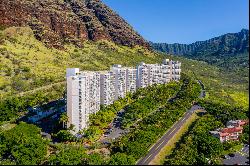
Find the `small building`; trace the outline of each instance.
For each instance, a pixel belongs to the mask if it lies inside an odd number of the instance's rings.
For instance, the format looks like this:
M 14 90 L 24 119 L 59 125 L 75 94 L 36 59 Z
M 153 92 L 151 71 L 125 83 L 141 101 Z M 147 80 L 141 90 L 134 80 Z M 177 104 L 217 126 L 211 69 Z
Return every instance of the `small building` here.
M 250 120 L 231 120 L 227 122 L 227 126 L 241 127 L 242 127 L 250 122 L 248 121 Z
M 210 131 L 211 134 L 215 137 L 219 138 L 221 142 L 225 142 L 231 140 L 239 140 L 239 136 L 242 134 L 243 130 L 243 128 L 241 127 L 230 127 L 232 128 L 228 127 L 230 128 L 223 128 L 216 131 Z
M 234 120 L 236 121 L 231 120 L 227 122 L 227 127 L 225 128 L 218 129 L 214 131 L 210 131 L 210 135 L 211 134 L 215 137 L 219 138 L 221 142 L 225 142 L 230 140 L 234 141 L 235 140 L 239 140 L 240 135 L 243 133 L 243 126 L 247 124 L 248 124 L 248 120 Z

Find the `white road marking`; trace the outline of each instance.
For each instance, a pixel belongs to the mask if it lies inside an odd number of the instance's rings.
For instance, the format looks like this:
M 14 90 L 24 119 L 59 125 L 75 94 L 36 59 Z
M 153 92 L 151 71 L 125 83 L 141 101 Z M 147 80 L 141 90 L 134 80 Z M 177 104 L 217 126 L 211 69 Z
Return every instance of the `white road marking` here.
M 146 162 L 152 155 L 151 153 L 146 159 L 144 162 Z

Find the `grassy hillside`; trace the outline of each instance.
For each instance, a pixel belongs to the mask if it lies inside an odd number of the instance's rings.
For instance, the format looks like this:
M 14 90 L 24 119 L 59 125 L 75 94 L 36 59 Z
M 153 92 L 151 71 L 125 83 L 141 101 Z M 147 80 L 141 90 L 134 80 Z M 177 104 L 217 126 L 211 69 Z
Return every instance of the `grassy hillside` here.
M 63 49 L 59 50 L 54 48 L 46 48 L 43 43 L 35 39 L 34 35 L 31 29 L 26 27 L 12 27 L 4 30 L 0 30 L 0 72 L 0 109 L 7 111 L 10 109 L 14 112 L 21 111 L 25 108 L 19 105 L 32 106 L 53 100 L 62 96 L 65 86 L 65 71 L 67 67 L 78 67 L 82 70 L 108 70 L 112 64 L 121 64 L 125 66 L 136 66 L 139 62 L 143 61 L 147 63 L 160 63 L 166 57 L 182 62 L 182 71 L 190 75 L 195 76 L 203 81 L 209 93 L 208 98 L 218 98 L 229 103 L 235 103 L 242 106 L 248 107 L 248 76 L 243 72 L 235 73 L 224 71 L 220 71 L 219 68 L 209 65 L 207 63 L 174 56 L 174 57 L 160 53 L 151 52 L 141 47 L 130 48 L 125 46 L 120 46 L 107 41 L 91 42 L 87 41 L 83 43 L 81 48 L 71 45 L 65 45 Z M 14 102 L 10 96 L 20 96 L 16 101 L 22 102 Z M 1 102 L 8 99 L 12 104 Z M 11 108 L 6 108 L 6 105 L 11 105 Z M 8 116 L 5 114 L 1 113 L 1 116 Z M 28 97 L 33 95 L 33 99 Z M 27 99 L 30 102 L 27 104 Z
M 132 49 L 124 46 L 118 46 L 112 43 L 105 41 L 100 41 L 95 43 L 89 42 L 82 43 L 82 48 L 77 48 L 72 45 L 65 45 L 63 50 L 58 50 L 54 48 L 46 48 L 43 43 L 36 40 L 31 29 L 29 28 L 23 27 L 21 28 L 10 28 L 0 31 L 0 54 L 1 61 L 0 68 L 1 72 L 0 79 L 0 90 L 1 98 L 9 93 L 18 93 L 42 86 L 57 82 L 65 81 L 64 75 L 67 67 L 78 67 L 84 70 L 104 70 L 109 69 L 110 65 L 118 63 L 127 66 L 135 66 L 138 62 L 143 61 L 150 63 L 154 63 L 160 61 L 161 57 L 152 55 L 146 50 L 140 47 L 136 47 Z
M 246 107 L 248 107 L 249 97 L 249 93 L 248 95 L 249 90 L 248 86 L 249 84 L 248 75 L 247 77 L 245 72 L 236 73 L 229 71 L 224 70 L 222 71 L 221 69 L 201 61 L 191 60 L 179 57 L 175 57 L 174 59 L 179 59 L 182 63 L 182 65 L 183 71 L 191 75 L 192 74 L 199 79 L 205 84 L 206 91 L 208 92 L 207 94 L 207 98 L 214 99 L 218 100 L 221 99 L 221 101 L 229 103 L 235 103 L 236 105 L 240 105 Z

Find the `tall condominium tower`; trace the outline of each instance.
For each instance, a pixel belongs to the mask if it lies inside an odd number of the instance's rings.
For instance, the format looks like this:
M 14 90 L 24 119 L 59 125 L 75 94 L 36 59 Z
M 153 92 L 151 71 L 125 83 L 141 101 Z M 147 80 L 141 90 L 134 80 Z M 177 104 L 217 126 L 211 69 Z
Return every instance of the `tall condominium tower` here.
M 100 101 L 102 105 L 108 105 L 113 104 L 113 103 L 115 99 L 115 86 L 116 84 L 115 79 L 115 75 L 114 73 L 109 71 L 110 72 L 102 72 L 100 75 Z
M 74 126 L 75 132 L 77 132 L 85 128 L 87 128 L 88 124 L 89 116 L 90 114 L 95 113 L 99 110 L 100 110 L 100 74 L 96 72 L 84 72 L 80 73 L 78 69 L 67 69 L 67 75 L 66 73 L 67 79 L 67 108 L 68 124 L 68 128 L 72 123 Z
M 126 68 L 126 93 L 131 92 L 132 92 L 132 93 L 136 91 L 136 82 L 137 78 L 136 76 L 137 72 L 136 72 L 137 70 L 133 68 Z
M 126 93 L 126 70 L 124 67 L 123 69 L 121 65 L 114 65 L 111 67 L 111 71 L 114 73 L 115 85 L 115 100 L 118 100 L 118 98 L 122 98 L 125 97 Z
M 163 83 L 167 83 L 171 81 L 172 79 L 171 80 L 172 76 L 172 63 L 170 63 L 169 59 L 164 59 L 162 65 L 161 64 L 162 74 L 162 79 Z
M 179 81 L 180 79 L 181 67 L 181 63 L 177 61 L 171 61 L 172 69 L 172 80 Z
M 148 86 L 149 85 L 150 69 L 149 70 L 148 65 L 143 62 L 141 62 L 137 67 L 137 88 L 144 88 Z

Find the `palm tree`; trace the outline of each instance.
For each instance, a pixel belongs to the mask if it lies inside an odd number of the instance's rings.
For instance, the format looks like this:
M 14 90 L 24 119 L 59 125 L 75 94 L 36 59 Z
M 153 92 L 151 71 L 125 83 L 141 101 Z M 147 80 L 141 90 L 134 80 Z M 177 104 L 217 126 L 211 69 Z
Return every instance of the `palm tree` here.
M 67 125 L 68 119 L 68 117 L 66 113 L 62 113 L 60 117 L 60 118 L 59 122 L 63 124 L 63 128 L 65 128 L 66 124 L 65 126 L 65 122 Z

